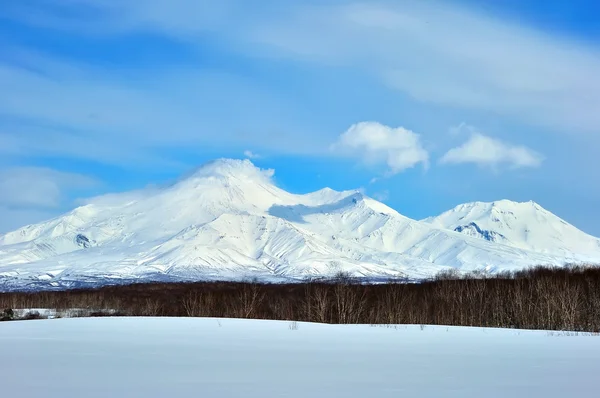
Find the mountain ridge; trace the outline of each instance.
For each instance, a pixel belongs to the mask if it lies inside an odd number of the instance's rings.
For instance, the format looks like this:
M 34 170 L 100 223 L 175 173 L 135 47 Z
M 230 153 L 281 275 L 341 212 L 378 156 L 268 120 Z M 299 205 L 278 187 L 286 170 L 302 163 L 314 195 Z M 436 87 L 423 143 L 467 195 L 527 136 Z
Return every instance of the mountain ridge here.
M 210 162 L 172 183 L 165 186 L 92 198 L 84 205 L 49 221 L 28 226 L 0 236 L 0 288 L 8 289 L 26 286 L 71 286 L 78 283 L 101 284 L 111 281 L 151 280 L 241 279 L 251 277 L 266 280 L 293 280 L 319 276 L 330 276 L 342 271 L 369 279 L 396 277 L 425 278 L 447 269 L 497 271 L 521 269 L 532 265 L 600 261 L 600 240 L 584 233 L 533 202 L 474 202 L 461 205 L 439 215 L 422 220 L 413 220 L 356 190 L 338 192 L 328 188 L 301 195 L 287 192 L 273 184 L 273 170 L 261 170 L 248 160 L 222 159 Z

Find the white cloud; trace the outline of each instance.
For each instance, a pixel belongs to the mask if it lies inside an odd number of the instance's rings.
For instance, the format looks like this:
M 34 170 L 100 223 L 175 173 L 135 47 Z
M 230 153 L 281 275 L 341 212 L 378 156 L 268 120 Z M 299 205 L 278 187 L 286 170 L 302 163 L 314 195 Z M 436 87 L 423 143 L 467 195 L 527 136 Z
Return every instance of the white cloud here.
M 483 135 L 479 133 L 474 133 L 467 142 L 458 147 L 451 149 L 440 159 L 440 163 L 445 164 L 449 164 L 472 163 L 480 165 L 498 166 L 504 164 L 514 168 L 527 167 L 536 167 L 540 166 L 543 160 L 543 156 L 527 147 L 514 145 Z
M 375 2 L 363 1 L 274 3 L 266 7 L 254 7 L 240 0 L 175 0 L 168 2 L 161 0 L 108 2 L 103 0 L 70 0 L 58 6 L 50 2 L 18 4 L 8 8 L 6 16 L 29 24 L 93 35 L 116 35 L 132 32 L 154 32 L 201 46 L 200 34 L 210 31 L 235 50 L 258 56 L 284 55 L 289 57 L 357 67 L 376 75 L 385 83 L 422 101 L 495 112 L 523 121 L 562 130 L 567 134 L 577 131 L 596 133 L 600 128 L 600 80 L 596 77 L 600 66 L 600 49 L 596 46 L 500 19 L 445 1 L 427 1 Z
M 244 151 L 244 156 L 249 159 L 258 159 L 262 158 L 262 156 L 258 154 L 251 151 L 251 150 L 248 150 Z
M 332 146 L 332 150 L 340 154 L 357 158 L 370 165 L 379 165 L 383 164 L 387 166 L 387 175 L 393 175 L 422 163 L 424 167 L 428 167 L 428 152 L 422 147 L 419 135 L 402 127 L 393 128 L 376 122 L 361 122 L 353 125 L 339 137 L 338 141 Z
M 7 169 L 0 170 L 0 206 L 8 208 L 15 208 L 22 209 L 26 208 L 41 209 L 51 209 L 60 206 L 65 191 L 90 188 L 98 183 L 93 179 L 79 174 L 58 171 L 46 168 L 28 167 L 15 167 Z
M 300 7 L 281 18 L 271 20 L 254 29 L 248 36 L 269 46 L 273 52 L 314 62 L 357 67 L 378 77 L 387 85 L 409 95 L 418 101 L 471 110 L 490 111 L 519 122 L 545 127 L 568 134 L 579 133 L 596 134 L 600 129 L 600 80 L 596 75 L 600 67 L 600 48 L 552 33 L 547 33 L 491 17 L 451 3 L 442 1 L 409 1 L 383 3 L 359 2 Z
M 16 2 L 6 9 L 5 16 L 21 23 L 83 35 L 116 37 L 132 33 L 152 33 L 179 40 L 192 47 L 205 43 L 204 33 L 209 31 L 226 50 L 254 57 L 286 57 L 355 68 L 379 78 L 381 82 L 422 102 L 494 113 L 502 117 L 572 134 L 600 131 L 600 79 L 600 50 L 592 45 L 496 19 L 444 1 L 367 2 L 276 2 L 266 7 L 256 7 L 240 0 L 211 1 L 207 0 L 140 1 L 68 0 L 58 5 L 48 0 L 33 2 Z M 70 64 L 17 51 L 4 48 L 6 59 L 17 58 L 15 64 L 0 64 L 0 112 L 17 117 L 24 131 L 50 126 L 75 133 L 73 139 L 36 146 L 29 134 L 50 142 L 43 134 L 6 131 L 8 150 L 37 153 L 53 147 L 69 156 L 100 158 L 111 163 L 121 163 L 128 157 L 111 153 L 115 138 L 119 140 L 118 150 L 135 154 L 152 164 L 165 146 L 176 148 L 237 145 L 240 152 L 251 145 L 290 154 L 319 154 L 329 140 L 317 126 L 298 126 L 304 118 L 297 102 L 245 79 L 207 71 L 190 65 L 169 70 L 155 65 L 137 69 L 135 80 L 107 68 Z M 101 155 L 86 149 L 89 145 L 101 149 Z M 306 140 L 304 131 L 316 131 Z

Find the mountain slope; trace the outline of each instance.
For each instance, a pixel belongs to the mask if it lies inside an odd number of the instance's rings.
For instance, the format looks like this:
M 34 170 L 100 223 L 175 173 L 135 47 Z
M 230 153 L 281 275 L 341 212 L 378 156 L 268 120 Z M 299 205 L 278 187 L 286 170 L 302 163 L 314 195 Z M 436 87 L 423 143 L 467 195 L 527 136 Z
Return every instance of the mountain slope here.
M 338 192 L 327 189 L 304 195 L 291 194 L 275 186 L 271 180 L 272 171 L 258 169 L 250 161 L 218 160 L 166 187 L 99 197 L 63 216 L 0 236 L 0 287 L 5 289 L 26 287 L 69 286 L 143 280 L 243 279 L 284 280 L 333 275 L 342 271 L 369 278 L 405 277 L 424 278 L 451 267 L 465 271 L 484 269 L 492 272 L 507 269 L 517 269 L 538 264 L 556 264 L 600 258 L 600 246 L 597 239 L 584 234 L 542 209 L 516 211 L 522 205 L 506 202 L 503 206 L 469 205 L 422 222 L 410 219 L 357 191 Z
M 436 217 L 431 217 L 422 221 L 437 227 L 450 229 L 463 234 L 514 247 L 551 255 L 566 256 L 576 253 L 582 257 L 589 256 L 594 259 L 600 250 L 600 240 L 581 231 L 532 201 L 520 203 L 504 200 L 486 203 L 478 202 L 463 204 Z

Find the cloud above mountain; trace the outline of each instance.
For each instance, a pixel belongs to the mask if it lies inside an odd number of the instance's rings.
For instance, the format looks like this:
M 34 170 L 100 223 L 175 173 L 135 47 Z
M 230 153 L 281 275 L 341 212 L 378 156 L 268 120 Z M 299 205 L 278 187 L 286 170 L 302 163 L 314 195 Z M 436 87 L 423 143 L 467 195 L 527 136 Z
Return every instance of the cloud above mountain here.
M 493 166 L 506 165 L 512 168 L 531 167 L 539 167 L 545 158 L 542 155 L 526 147 L 507 143 L 479 133 L 473 133 L 469 139 L 460 146 L 450 149 L 440 160 L 440 164 L 452 164 L 471 163 L 483 166 Z
M 339 137 L 338 141 L 332 146 L 332 150 L 340 154 L 353 157 L 369 165 L 377 166 L 383 164 L 386 168 L 386 175 L 393 175 L 420 164 L 427 168 L 429 161 L 429 153 L 422 147 L 420 135 L 402 127 L 390 127 L 377 122 L 361 122 L 353 125 Z

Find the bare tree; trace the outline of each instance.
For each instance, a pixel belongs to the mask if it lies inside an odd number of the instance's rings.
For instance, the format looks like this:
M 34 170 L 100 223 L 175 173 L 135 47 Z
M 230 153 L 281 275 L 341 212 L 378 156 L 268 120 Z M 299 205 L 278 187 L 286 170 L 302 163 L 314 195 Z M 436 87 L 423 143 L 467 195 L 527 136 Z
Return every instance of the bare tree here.
M 147 316 L 157 316 L 161 313 L 162 305 L 160 301 L 154 299 L 148 298 L 147 298 L 142 309 L 142 315 Z
M 315 312 L 315 318 L 317 322 L 324 323 L 329 323 L 329 309 L 330 305 L 329 290 L 327 286 L 321 285 L 317 285 L 313 290 L 312 300 L 314 304 L 313 305 Z
M 182 303 L 185 310 L 186 315 L 189 317 L 208 317 L 213 315 L 212 312 L 214 304 L 214 296 L 209 292 L 192 291 L 187 294 L 183 299 Z
M 254 316 L 259 306 L 264 299 L 264 295 L 259 284 L 255 282 L 250 283 L 244 283 L 238 295 L 238 300 L 239 308 L 238 306 L 237 316 L 243 318 L 250 318 Z

